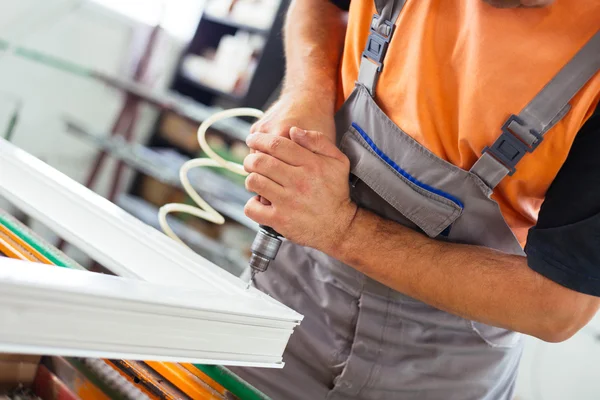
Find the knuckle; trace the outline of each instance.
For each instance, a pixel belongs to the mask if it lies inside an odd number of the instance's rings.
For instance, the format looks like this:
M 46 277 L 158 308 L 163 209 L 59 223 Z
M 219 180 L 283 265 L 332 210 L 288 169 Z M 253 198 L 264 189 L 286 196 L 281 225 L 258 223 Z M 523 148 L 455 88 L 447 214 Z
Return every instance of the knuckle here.
M 244 169 L 249 172 L 253 169 L 253 158 L 255 157 L 255 153 L 251 153 L 245 157 L 243 163 Z
M 261 158 L 259 153 L 255 153 L 246 157 L 244 161 L 244 165 L 246 169 L 250 172 L 256 171 L 262 165 Z
M 256 173 L 252 173 L 249 178 L 254 188 L 259 188 L 262 186 L 260 176 Z
M 265 172 L 273 167 L 273 158 L 268 155 L 264 153 L 256 153 L 254 157 L 253 157 L 251 161 L 252 162 L 252 166 L 253 171 L 260 172 Z
M 258 188 L 258 175 L 254 173 L 250 173 L 246 178 L 245 183 L 246 189 L 252 191 Z
M 257 121 L 253 124 L 252 125 L 250 129 L 250 133 L 265 132 L 266 129 L 268 129 L 268 123 L 264 118 Z
M 263 169 L 268 166 L 268 156 L 263 153 L 258 153 L 260 154 L 257 154 L 253 162 L 254 162 L 254 167 L 257 169 Z
M 264 157 L 262 153 L 256 153 L 252 159 L 251 158 L 252 165 L 255 170 L 257 170 L 263 166 L 263 157 Z
M 281 145 L 282 141 L 281 137 L 276 137 L 278 136 L 274 137 L 269 141 L 268 146 L 269 151 L 273 152 L 277 150 Z

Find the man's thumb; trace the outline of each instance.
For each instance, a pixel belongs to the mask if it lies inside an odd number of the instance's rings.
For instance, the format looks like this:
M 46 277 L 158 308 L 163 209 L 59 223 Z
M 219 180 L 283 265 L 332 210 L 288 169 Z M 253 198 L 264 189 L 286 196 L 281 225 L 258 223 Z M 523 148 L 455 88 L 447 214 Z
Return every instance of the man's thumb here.
M 290 130 L 290 138 L 291 140 L 312 152 L 333 158 L 339 158 L 339 151 L 335 145 L 328 140 L 323 133 L 316 131 L 307 131 L 293 126 Z

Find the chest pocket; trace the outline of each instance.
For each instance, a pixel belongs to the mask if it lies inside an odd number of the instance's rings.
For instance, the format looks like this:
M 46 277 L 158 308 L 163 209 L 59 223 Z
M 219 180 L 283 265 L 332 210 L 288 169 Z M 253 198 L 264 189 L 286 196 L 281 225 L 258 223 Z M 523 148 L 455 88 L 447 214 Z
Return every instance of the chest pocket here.
M 463 207 L 462 202 L 450 195 L 421 182 L 406 172 L 377 147 L 362 129 L 358 125 L 353 123 L 340 142 L 340 148 L 349 158 L 351 165 L 351 197 L 359 206 L 369 209 L 385 218 L 393 220 L 410 228 L 420 230 L 431 237 L 435 237 L 447 231 L 453 222 L 461 215 Z

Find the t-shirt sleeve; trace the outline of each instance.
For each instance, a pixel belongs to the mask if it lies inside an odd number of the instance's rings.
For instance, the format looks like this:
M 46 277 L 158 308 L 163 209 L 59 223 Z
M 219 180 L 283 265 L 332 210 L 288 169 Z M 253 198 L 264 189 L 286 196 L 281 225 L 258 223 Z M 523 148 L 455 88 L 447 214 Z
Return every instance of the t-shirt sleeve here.
M 530 229 L 525 250 L 529 267 L 544 276 L 572 290 L 591 295 L 600 296 L 600 105 L 577 135 L 567 159 L 549 189 L 541 208 L 536 226 Z
M 330 0 L 330 2 L 334 4 L 341 9 L 347 11 L 349 10 L 350 2 L 350 0 Z

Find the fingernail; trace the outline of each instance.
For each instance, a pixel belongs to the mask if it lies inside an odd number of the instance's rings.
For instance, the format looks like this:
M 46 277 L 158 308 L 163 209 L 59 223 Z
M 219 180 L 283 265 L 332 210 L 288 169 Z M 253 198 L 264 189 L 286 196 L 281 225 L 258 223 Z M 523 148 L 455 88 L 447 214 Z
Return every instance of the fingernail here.
M 305 132 L 304 130 L 297 127 L 293 127 L 293 128 L 295 131 L 294 133 L 298 135 L 304 135 L 306 134 L 306 130 Z

